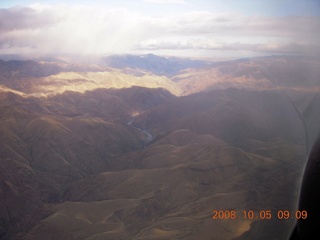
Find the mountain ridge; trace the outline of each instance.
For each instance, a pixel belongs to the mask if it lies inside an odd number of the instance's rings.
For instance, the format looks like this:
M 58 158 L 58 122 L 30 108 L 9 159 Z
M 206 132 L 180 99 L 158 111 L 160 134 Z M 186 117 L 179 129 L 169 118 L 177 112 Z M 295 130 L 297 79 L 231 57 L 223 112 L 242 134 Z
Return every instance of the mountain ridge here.
M 0 170 L 4 173 L 0 177 L 0 240 L 15 239 L 107 239 L 212 239 L 213 235 L 220 239 L 237 239 L 255 233 L 258 228 L 267 239 L 282 239 L 287 238 L 294 220 L 279 223 L 275 218 L 267 221 L 243 219 L 241 212 L 252 210 L 257 214 L 264 209 L 271 209 L 274 215 L 280 208 L 294 211 L 298 194 L 299 184 L 306 154 L 306 130 L 311 133 L 307 137 L 311 143 L 319 130 L 320 100 L 317 85 L 316 71 L 309 74 L 307 63 L 300 68 L 301 74 L 291 81 L 294 66 L 299 63 L 296 57 L 287 69 L 287 79 L 284 73 L 277 73 L 271 77 L 266 74 L 276 67 L 272 62 L 276 59 L 284 64 L 292 58 L 275 57 L 266 59 L 249 59 L 210 65 L 192 70 L 188 68 L 171 77 L 162 77 L 148 71 L 131 68 L 117 69 L 104 66 L 72 71 L 72 64 L 66 63 L 60 72 L 44 77 L 39 73 L 32 75 L 33 63 L 27 62 L 13 79 L 10 68 L 0 79 L 2 91 L 0 96 Z M 240 218 L 236 220 L 212 219 L 212 210 L 223 211 L 235 209 Z M 307 77 L 306 86 L 295 82 L 302 76 Z M 150 133 L 153 137 L 150 142 L 143 131 Z M 256 84 L 265 81 L 273 87 Z M 190 89 L 184 92 L 185 87 L 192 82 Z M 318 60 L 308 59 L 311 63 L 316 64 Z M 117 83 L 110 86 L 108 79 Z

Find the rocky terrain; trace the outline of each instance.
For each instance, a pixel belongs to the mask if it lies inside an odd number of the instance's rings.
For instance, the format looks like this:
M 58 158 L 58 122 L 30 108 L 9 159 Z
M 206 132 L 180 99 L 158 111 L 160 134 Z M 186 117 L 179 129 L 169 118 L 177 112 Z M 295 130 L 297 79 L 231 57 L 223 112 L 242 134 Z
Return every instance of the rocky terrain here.
M 49 61 L 0 61 L 0 239 L 18 239 L 22 240 L 45 239 L 87 240 L 112 239 L 244 239 L 251 235 L 256 239 L 285 239 L 293 227 L 294 219 L 278 220 L 276 214 L 278 210 L 295 211 L 301 177 L 308 152 L 320 129 L 319 59 L 304 57 L 270 57 L 218 62 L 159 57 L 154 55 L 134 56 L 112 56 L 90 65 L 56 60 Z M 236 210 L 238 219 L 212 219 L 214 210 Z M 243 218 L 243 212 L 251 210 L 258 216 L 261 210 L 272 210 L 273 219 Z

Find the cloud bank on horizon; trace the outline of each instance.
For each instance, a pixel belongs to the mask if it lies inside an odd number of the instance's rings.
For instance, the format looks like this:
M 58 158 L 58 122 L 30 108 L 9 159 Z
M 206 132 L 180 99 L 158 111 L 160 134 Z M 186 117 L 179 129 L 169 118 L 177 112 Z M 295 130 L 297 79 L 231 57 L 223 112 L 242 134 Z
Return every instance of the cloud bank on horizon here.
M 107 1 L 94 0 L 90 1 L 44 1 L 40 4 L 29 0 L 0 2 L 0 54 L 7 54 L 46 55 L 63 54 L 86 54 L 97 55 L 131 53 L 152 53 L 166 55 L 173 55 L 217 57 L 241 57 L 280 54 L 320 55 L 320 2 L 313 0 L 300 1 L 296 0 L 271 0 L 257 1 L 241 0 L 237 1 L 229 0 L 220 1 L 216 0 L 209 1 L 201 0 L 165 0 Z

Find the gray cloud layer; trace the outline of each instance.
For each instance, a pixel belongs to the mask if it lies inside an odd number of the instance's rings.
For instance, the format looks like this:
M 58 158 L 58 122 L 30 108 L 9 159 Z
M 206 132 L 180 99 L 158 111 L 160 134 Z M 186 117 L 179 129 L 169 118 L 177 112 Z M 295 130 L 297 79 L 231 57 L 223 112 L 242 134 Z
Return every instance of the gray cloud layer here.
M 54 24 L 55 19 L 53 14 L 49 11 L 36 11 L 35 9 L 28 7 L 15 7 L 8 9 L 0 9 L 0 31 L 3 33 L 12 31 L 16 30 L 29 29 L 33 29 L 42 28 L 49 24 Z
M 168 14 L 156 17 L 143 15 L 124 9 L 117 8 L 109 9 L 98 7 L 59 5 L 53 6 L 35 5 L 31 7 L 18 7 L 7 9 L 0 9 L 0 48 L 2 53 L 23 53 L 32 54 L 73 53 L 94 54 L 117 53 L 128 52 L 138 50 L 159 50 L 163 49 L 170 50 L 219 50 L 246 51 L 266 53 L 320 54 L 319 38 L 320 30 L 320 18 L 313 16 L 296 16 L 282 17 L 248 16 L 237 13 L 232 13 L 192 12 L 180 14 Z

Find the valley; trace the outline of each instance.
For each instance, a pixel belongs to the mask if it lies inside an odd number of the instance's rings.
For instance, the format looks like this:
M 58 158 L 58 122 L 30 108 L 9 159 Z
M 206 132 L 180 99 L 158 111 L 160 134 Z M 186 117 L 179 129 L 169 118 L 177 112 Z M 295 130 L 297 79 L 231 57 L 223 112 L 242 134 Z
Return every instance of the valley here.
M 251 238 L 256 239 L 287 239 L 292 229 L 295 219 L 279 220 L 275 217 L 269 220 L 249 219 L 212 219 L 213 210 L 234 210 L 238 213 L 251 210 L 257 213 L 262 210 L 269 210 L 275 213 L 283 209 L 292 211 L 296 209 L 300 183 L 308 152 L 320 131 L 320 85 L 319 58 L 311 57 L 280 56 L 253 58 L 219 62 L 162 57 L 150 54 L 146 55 L 118 55 L 94 61 L 90 64 L 59 60 L 20 60 L 0 61 L 0 205 L 0 239 L 30 240 L 37 239 L 93 240 L 106 239 L 158 240 L 163 239 L 221 239 L 239 240 Z

